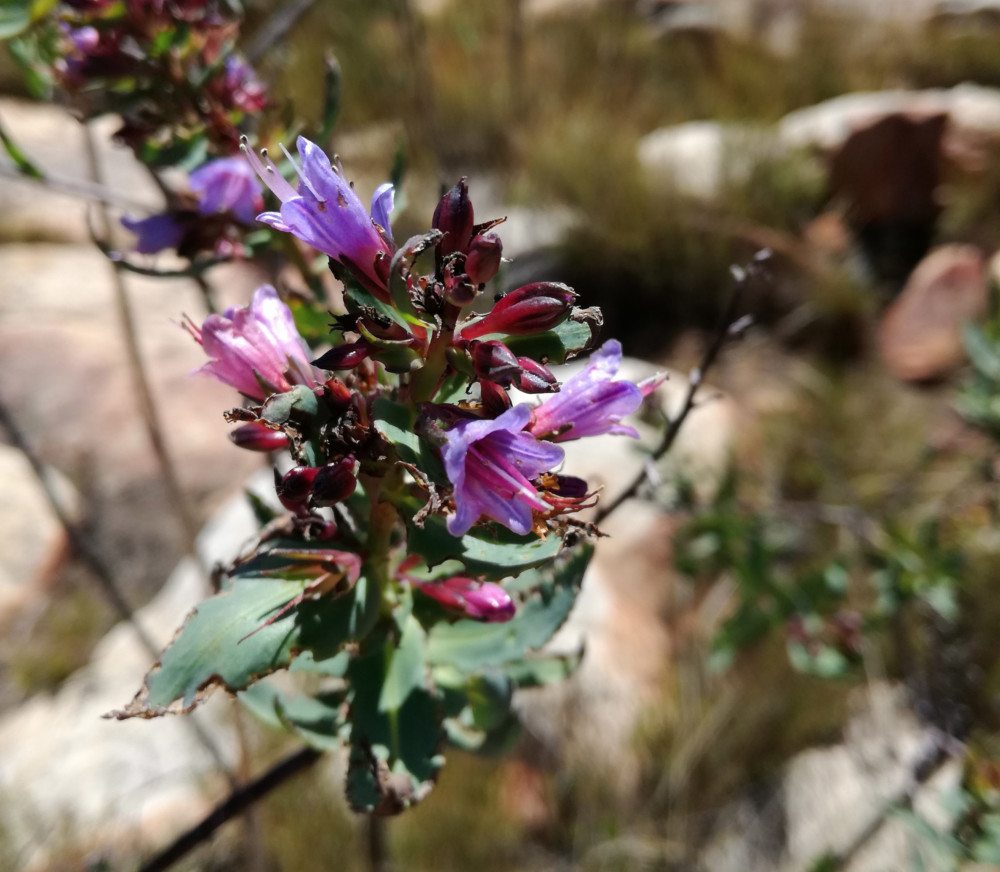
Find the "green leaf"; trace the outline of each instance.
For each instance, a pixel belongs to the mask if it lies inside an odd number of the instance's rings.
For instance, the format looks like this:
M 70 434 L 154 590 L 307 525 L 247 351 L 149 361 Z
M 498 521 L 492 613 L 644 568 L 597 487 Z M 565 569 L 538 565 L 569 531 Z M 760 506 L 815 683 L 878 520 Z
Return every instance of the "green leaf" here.
M 299 420 L 315 416 L 319 409 L 316 395 L 312 389 L 304 385 L 298 385 L 291 390 L 281 393 L 270 395 L 263 405 L 261 417 L 270 423 L 277 425 L 284 425 L 294 418 Z
M 583 545 L 567 555 L 552 571 L 551 583 L 546 590 L 539 590 L 522 603 L 513 619 L 505 623 L 482 623 L 470 620 L 462 620 L 451 624 L 441 623 L 433 627 L 428 634 L 428 662 L 433 666 L 451 666 L 468 674 L 486 667 L 496 667 L 523 661 L 528 653 L 539 649 L 549 641 L 566 620 L 575 602 L 583 576 L 593 552 L 592 546 Z
M 143 687 L 123 710 L 114 713 L 115 718 L 154 717 L 168 713 L 187 712 L 199 705 L 216 686 L 234 694 L 274 671 L 287 667 L 299 651 L 310 648 L 317 660 L 333 657 L 346 642 L 363 635 L 373 609 L 377 617 L 377 585 L 369 585 L 363 577 L 347 596 L 304 602 L 276 618 L 277 613 L 303 592 L 308 582 L 254 578 L 237 578 L 229 589 L 204 601 L 190 615 L 145 680 Z
M 976 325 L 969 324 L 965 326 L 962 336 L 966 351 L 975 368 L 980 374 L 993 381 L 1000 381 L 1000 347 L 994 342 L 990 338 L 982 328 Z
M 424 685 L 426 673 L 426 634 L 417 619 L 410 615 L 405 620 L 398 646 L 391 649 L 387 655 L 389 659 L 389 665 L 378 703 L 379 710 L 383 712 L 394 712 L 401 708 L 411 693 Z
M 437 451 L 415 432 L 415 412 L 403 405 L 380 396 L 373 404 L 373 416 L 376 429 L 395 447 L 400 459 L 405 462 L 416 466 L 433 481 L 441 484 L 447 480 Z
M 0 8 L 0 39 L 10 39 L 19 35 L 29 28 L 31 23 L 30 10 L 30 4 L 24 0 L 18 2 L 6 3 Z
M 240 702 L 256 717 L 273 729 L 285 729 L 296 734 L 309 744 L 321 750 L 334 750 L 342 744 L 341 732 L 344 726 L 342 711 L 345 695 L 344 691 L 326 693 L 313 697 L 283 693 L 267 682 L 259 682 L 238 695 Z
M 408 329 L 408 323 L 394 307 L 376 298 L 369 292 L 359 287 L 356 283 L 350 282 L 345 286 L 344 295 L 344 300 L 347 311 L 353 315 L 363 314 L 367 310 L 372 310 L 380 316 Z
M 380 648 L 371 655 L 354 660 L 349 671 L 351 688 L 350 709 L 350 751 L 347 782 L 347 799 L 355 811 L 380 814 L 396 814 L 422 799 L 430 790 L 443 763 L 439 750 L 444 737 L 441 714 L 436 700 L 423 687 L 411 691 L 402 706 L 395 712 L 385 712 L 379 707 L 383 683 L 390 666 L 385 649 Z
M 582 652 L 568 656 L 532 657 L 503 665 L 503 671 L 518 688 L 540 687 L 561 682 L 567 679 L 576 671 L 582 658 Z
M 574 321 L 566 320 L 551 330 L 543 333 L 527 336 L 505 336 L 501 337 L 507 346 L 518 356 L 526 356 L 538 360 L 546 360 L 551 363 L 559 364 L 578 355 L 592 340 L 592 330 L 587 324 Z
M 13 141 L 4 127 L 0 124 L 0 142 L 8 155 L 23 175 L 36 179 L 43 179 L 45 174 L 28 158 L 20 147 Z
M 469 572 L 497 578 L 519 574 L 523 571 L 547 562 L 558 554 L 563 542 L 558 536 L 550 535 L 543 539 L 533 535 L 519 536 L 497 525 L 477 528 L 474 532 L 461 537 L 454 537 L 448 532 L 445 520 L 438 515 L 427 518 L 422 529 L 409 522 L 409 552 L 421 555 L 429 566 L 433 567 L 447 559 L 459 559 Z

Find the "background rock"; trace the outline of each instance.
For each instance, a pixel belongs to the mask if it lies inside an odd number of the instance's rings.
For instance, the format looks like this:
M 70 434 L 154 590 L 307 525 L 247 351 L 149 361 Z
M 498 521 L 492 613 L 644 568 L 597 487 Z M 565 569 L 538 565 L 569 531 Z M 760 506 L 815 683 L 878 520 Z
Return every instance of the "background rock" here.
M 963 326 L 986 312 L 988 297 L 985 264 L 980 251 L 973 246 L 948 245 L 934 249 L 916 268 L 899 296 L 885 312 L 878 332 L 879 350 L 886 365 L 895 376 L 906 381 L 922 381 L 944 376 L 966 359 L 961 335 Z

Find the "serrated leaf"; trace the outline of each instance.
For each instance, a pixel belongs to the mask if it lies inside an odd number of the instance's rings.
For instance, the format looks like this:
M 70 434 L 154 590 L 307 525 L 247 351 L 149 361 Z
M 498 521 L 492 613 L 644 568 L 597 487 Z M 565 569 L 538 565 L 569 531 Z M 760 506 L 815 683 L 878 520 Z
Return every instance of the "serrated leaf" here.
M 234 694 L 276 670 L 286 668 L 299 650 L 310 649 L 317 660 L 333 657 L 347 641 L 359 637 L 377 612 L 377 588 L 362 577 L 350 593 L 338 599 L 325 598 L 304 602 L 275 618 L 278 613 L 303 592 L 308 582 L 274 579 L 238 578 L 229 589 L 204 601 L 192 612 L 145 680 L 143 687 L 123 710 L 113 713 L 115 718 L 150 717 L 193 710 L 218 686 Z
M 438 515 L 427 518 L 422 529 L 410 523 L 408 544 L 410 552 L 421 555 L 431 568 L 448 559 L 460 560 L 469 572 L 494 578 L 516 575 L 527 569 L 546 563 L 558 554 L 563 542 L 558 536 L 550 535 L 543 539 L 533 535 L 519 536 L 497 525 L 480 527 L 462 537 L 454 537 L 448 532 L 445 520 Z
M 506 623 L 493 624 L 464 620 L 449 624 L 442 623 L 433 627 L 428 634 L 427 659 L 432 666 L 449 665 L 463 672 L 472 673 L 487 667 L 496 667 L 524 660 L 527 654 L 544 646 L 564 623 L 575 603 L 583 576 L 594 549 L 588 545 L 581 546 L 554 569 L 550 589 L 536 592 L 520 605 L 514 618 Z

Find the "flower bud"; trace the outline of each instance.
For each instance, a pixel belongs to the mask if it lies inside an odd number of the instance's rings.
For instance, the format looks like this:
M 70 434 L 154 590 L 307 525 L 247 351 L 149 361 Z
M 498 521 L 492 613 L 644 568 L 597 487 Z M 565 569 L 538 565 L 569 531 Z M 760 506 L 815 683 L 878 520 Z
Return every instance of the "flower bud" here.
M 331 407 L 340 412 L 346 410 L 351 401 L 352 393 L 345 383 L 336 377 L 332 377 L 324 383 L 325 395 L 327 401 Z
M 528 357 L 519 357 L 518 362 L 520 371 L 517 381 L 517 386 L 522 392 L 532 394 L 553 392 L 558 390 L 558 381 L 548 368 Z
M 312 492 L 313 485 L 320 470 L 319 468 L 298 466 L 293 468 L 280 477 L 275 473 L 277 496 L 282 505 L 290 511 L 297 512 L 305 508 L 306 503 Z
M 457 251 L 465 251 L 470 241 L 474 224 L 474 210 L 468 195 L 468 187 L 464 177 L 444 195 L 435 209 L 432 221 L 432 228 L 442 231 L 445 235 L 438 244 L 438 253 L 443 257 Z
M 588 496 L 588 485 L 585 480 L 574 476 L 568 476 L 556 474 L 551 477 L 554 479 L 555 486 L 548 489 L 553 493 L 564 498 L 577 500 L 581 500 Z
M 473 237 L 469 245 L 465 265 L 465 271 L 471 281 L 477 284 L 484 284 L 496 276 L 501 262 L 502 244 L 498 236 L 492 232 Z
M 490 341 L 475 341 L 470 344 L 469 349 L 477 376 L 501 386 L 508 387 L 521 375 L 521 369 L 516 356 L 501 342 L 492 340 Z
M 266 452 L 278 451 L 288 447 L 289 443 L 288 437 L 282 431 L 272 429 L 261 423 L 252 422 L 240 426 L 230 432 L 229 438 L 237 446 L 251 451 Z
M 341 370 L 352 369 L 370 356 L 371 348 L 365 340 L 359 340 L 355 342 L 341 344 L 331 349 L 312 362 L 314 366 L 328 370 Z
M 320 469 L 316 475 L 312 488 L 312 502 L 314 506 L 332 506 L 350 497 L 357 485 L 357 480 L 355 474 L 356 460 L 353 455 L 348 455 L 336 462 L 328 464 Z
M 434 599 L 446 608 L 460 613 L 471 619 L 487 622 L 507 622 L 516 614 L 516 605 L 510 595 L 498 584 L 490 582 L 483 582 L 470 578 L 456 576 L 437 582 L 424 582 L 417 585 L 424 594 Z
M 500 298 L 489 313 L 479 320 L 462 327 L 461 336 L 467 340 L 492 333 L 502 333 L 514 335 L 528 335 L 548 330 L 562 322 L 569 314 L 576 296 L 575 292 L 563 283 L 537 282 L 519 288 Z
M 512 407 L 512 402 L 506 391 L 498 385 L 487 380 L 480 380 L 480 398 L 486 415 L 490 418 L 498 417 Z
M 471 303 L 477 297 L 477 289 L 466 274 L 454 275 L 446 269 L 444 284 L 444 298 L 451 304 L 461 308 Z

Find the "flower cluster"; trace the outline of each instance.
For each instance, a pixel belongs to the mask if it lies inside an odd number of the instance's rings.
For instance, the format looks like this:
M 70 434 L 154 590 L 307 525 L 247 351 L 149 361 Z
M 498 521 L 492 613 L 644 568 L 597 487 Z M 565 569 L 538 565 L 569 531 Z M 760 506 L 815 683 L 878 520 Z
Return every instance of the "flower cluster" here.
M 56 82 L 70 95 L 78 111 L 90 116 L 111 112 L 121 113 L 124 122 L 117 136 L 137 150 L 170 150 L 180 137 L 205 137 L 217 152 L 234 152 L 239 142 L 239 124 L 245 114 L 259 111 L 267 102 L 265 89 L 248 63 L 229 49 L 238 31 L 238 19 L 232 5 L 221 0 L 127 0 L 121 4 L 103 0 L 65 0 L 54 12 L 54 59 L 51 70 Z
M 299 138 L 294 187 L 264 151 L 257 155 L 244 146 L 248 163 L 278 200 L 278 209 L 259 213 L 258 220 L 329 256 L 331 268 L 344 283 L 344 310 L 334 321 L 331 347 L 313 359 L 295 330 L 292 314 L 270 286 L 258 289 L 249 307 L 209 317 L 201 328 L 187 327 L 211 359 L 201 370 L 238 389 L 248 404 L 228 414 L 239 426 L 232 436 L 235 444 L 262 452 L 288 447 L 297 465 L 276 479 L 278 495 L 303 538 L 322 536 L 345 548 L 357 533 L 341 529 L 352 509 L 342 504 L 361 490 L 377 503 L 366 511 L 381 518 L 379 504 L 389 506 L 387 565 L 433 564 L 436 555 L 421 553 L 421 530 L 439 523 L 460 555 L 463 536 L 492 536 L 497 525 L 526 540 L 556 537 L 580 526 L 573 515 L 595 501 L 584 481 L 562 473 L 565 441 L 605 434 L 638 435 L 624 420 L 660 382 L 656 378 L 638 385 L 616 378 L 622 355 L 617 341 L 604 342 L 583 368 L 561 383 L 549 365 L 581 355 L 593 347 L 600 313 L 576 307 L 576 294 L 563 284 L 535 282 L 490 299 L 485 289 L 501 268 L 502 242 L 492 230 L 499 221 L 477 222 L 464 178 L 444 195 L 434 213 L 431 230 L 397 245 L 390 230 L 393 188 L 382 184 L 366 207 L 344 175 L 313 142 Z M 517 606 L 495 579 L 464 574 L 423 582 L 401 570 L 384 574 L 385 595 L 404 581 L 447 609 L 481 621 L 508 620 Z M 233 183 L 202 197 L 207 207 L 244 208 L 249 187 Z

